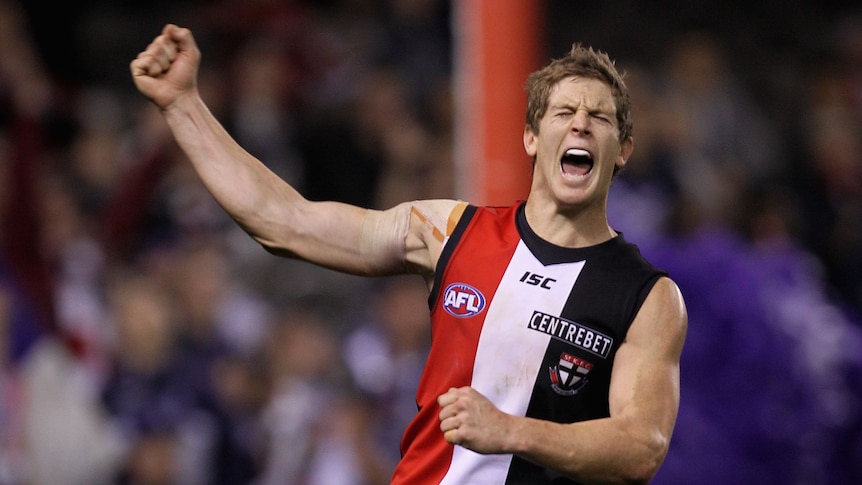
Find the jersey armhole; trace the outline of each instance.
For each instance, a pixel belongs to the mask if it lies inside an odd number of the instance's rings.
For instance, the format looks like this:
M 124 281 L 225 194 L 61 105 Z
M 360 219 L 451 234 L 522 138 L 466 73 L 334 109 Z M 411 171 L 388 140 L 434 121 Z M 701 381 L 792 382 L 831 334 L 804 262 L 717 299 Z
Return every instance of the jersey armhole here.
M 462 202 L 457 205 L 451 212 L 447 224 L 447 239 L 437 263 L 435 270 L 434 281 L 429 295 L 428 302 L 429 307 L 433 312 L 434 303 L 438 297 L 443 276 L 454 251 L 477 211 L 478 207 Z
M 637 299 L 635 302 L 634 308 L 626 328 L 626 333 L 636 317 L 644 303 L 654 287 L 661 278 L 668 276 L 667 272 L 660 270 L 655 270 L 653 274 L 647 279 L 645 281 L 637 295 Z

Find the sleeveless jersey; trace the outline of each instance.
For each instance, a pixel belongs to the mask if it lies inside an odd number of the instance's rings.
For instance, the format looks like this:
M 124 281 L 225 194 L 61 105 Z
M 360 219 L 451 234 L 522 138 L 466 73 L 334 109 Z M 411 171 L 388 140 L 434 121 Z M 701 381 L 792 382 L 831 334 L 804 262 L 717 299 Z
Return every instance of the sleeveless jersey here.
M 613 358 L 643 301 L 657 279 L 665 273 L 645 262 L 636 246 L 625 241 L 621 235 L 599 245 L 583 248 L 563 248 L 542 240 L 528 227 L 522 204 L 505 208 L 468 206 L 443 249 L 429 301 L 431 307 L 432 345 L 417 393 L 418 414 L 405 431 L 402 442 L 402 459 L 395 471 L 392 483 L 400 485 L 435 484 L 568 484 L 575 483 L 514 455 L 482 455 L 444 441 L 439 425 L 437 397 L 452 387 L 472 386 L 505 413 L 567 423 L 609 416 L 608 394 Z

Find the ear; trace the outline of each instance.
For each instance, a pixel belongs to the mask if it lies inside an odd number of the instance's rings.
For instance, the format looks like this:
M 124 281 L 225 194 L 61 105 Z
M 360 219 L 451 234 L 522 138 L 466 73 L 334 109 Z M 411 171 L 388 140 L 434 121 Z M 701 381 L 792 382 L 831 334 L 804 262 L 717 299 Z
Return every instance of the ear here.
M 524 129 L 523 140 L 525 150 L 528 156 L 535 159 L 537 152 L 537 136 L 532 130 L 529 125 L 525 125 Z
M 615 164 L 618 170 L 623 168 L 626 164 L 633 151 L 634 142 L 632 137 L 629 137 L 621 143 L 619 156 Z

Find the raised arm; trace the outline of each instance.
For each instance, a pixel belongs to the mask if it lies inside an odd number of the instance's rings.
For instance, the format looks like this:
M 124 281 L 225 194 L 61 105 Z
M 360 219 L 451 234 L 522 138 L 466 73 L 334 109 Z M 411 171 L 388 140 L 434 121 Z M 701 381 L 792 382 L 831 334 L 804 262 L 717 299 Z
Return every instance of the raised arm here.
M 129 66 L 137 88 L 161 110 L 176 140 L 213 196 L 234 220 L 256 240 L 273 253 L 307 260 L 319 265 L 354 274 L 379 275 L 411 271 L 427 273 L 433 271 L 437 252 L 434 240 L 427 238 L 429 221 L 445 220 L 457 203 L 453 201 L 429 201 L 405 203 L 385 211 L 370 210 L 335 202 L 310 202 L 235 142 L 206 106 L 197 91 L 197 74 L 202 56 L 190 30 L 169 24 Z M 415 215 L 424 214 L 424 222 Z
M 615 358 L 609 400 L 611 417 L 570 424 L 562 424 L 504 414 L 489 401 L 469 387 L 451 390 L 438 399 L 441 406 L 441 428 L 447 441 L 459 444 L 481 453 L 512 453 L 586 483 L 647 483 L 655 475 L 667 452 L 679 405 L 679 362 L 687 327 L 687 316 L 682 297 L 676 285 L 669 278 L 662 278 L 656 284 L 640 310 Z

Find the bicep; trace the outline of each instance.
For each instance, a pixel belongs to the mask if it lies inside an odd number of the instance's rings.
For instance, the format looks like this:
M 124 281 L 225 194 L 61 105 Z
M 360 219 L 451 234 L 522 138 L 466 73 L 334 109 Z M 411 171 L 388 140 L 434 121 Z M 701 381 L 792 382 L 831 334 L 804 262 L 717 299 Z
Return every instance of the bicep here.
M 657 432 L 669 439 L 674 425 L 679 403 L 679 362 L 686 333 L 687 319 L 684 303 L 678 288 L 669 278 L 661 278 L 652 289 L 631 326 L 615 358 L 609 398 L 611 416 L 629 418 L 632 422 L 646 427 L 649 432 Z
M 432 271 L 437 257 L 430 255 L 435 248 L 431 227 L 446 217 L 457 203 L 452 200 L 406 202 L 384 211 L 362 208 L 338 202 L 317 202 L 305 201 L 290 208 L 290 213 L 272 222 L 280 227 L 272 233 L 279 235 L 275 241 L 258 240 L 273 253 L 305 260 L 324 267 L 347 273 L 368 276 L 374 276 L 403 273 L 407 271 L 420 272 Z

